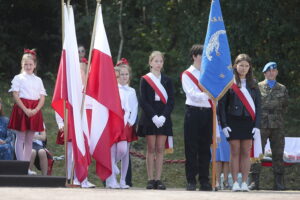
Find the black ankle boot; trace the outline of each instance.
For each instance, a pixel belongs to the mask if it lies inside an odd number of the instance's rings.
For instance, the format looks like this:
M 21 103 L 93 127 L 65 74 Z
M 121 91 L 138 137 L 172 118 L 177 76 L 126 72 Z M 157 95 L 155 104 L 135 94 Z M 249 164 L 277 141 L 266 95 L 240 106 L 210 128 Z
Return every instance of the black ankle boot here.
M 257 173 L 254 173 L 250 174 L 250 184 L 248 188 L 250 189 L 248 190 L 259 190 L 259 175 L 261 174 Z

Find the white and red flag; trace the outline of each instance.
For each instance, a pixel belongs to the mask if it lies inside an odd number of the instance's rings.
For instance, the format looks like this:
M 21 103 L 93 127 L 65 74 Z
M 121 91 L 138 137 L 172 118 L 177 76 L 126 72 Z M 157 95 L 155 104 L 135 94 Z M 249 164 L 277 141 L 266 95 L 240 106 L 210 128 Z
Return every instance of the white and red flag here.
M 75 31 L 74 16 L 72 6 L 67 9 L 64 5 L 64 37 L 65 35 L 59 68 L 54 92 L 52 102 L 52 106 L 55 111 L 60 115 L 60 117 L 64 118 L 64 109 L 63 102 L 66 101 L 66 106 L 68 114 L 68 138 L 72 140 L 73 153 L 73 157 L 75 165 L 75 172 L 77 177 L 80 182 L 84 180 L 87 176 L 87 168 L 89 163 L 88 160 L 89 156 L 86 145 L 88 143 L 85 138 L 82 128 L 81 119 L 81 113 L 80 113 L 82 98 L 82 85 L 78 49 L 76 35 Z
M 98 10 L 96 18 L 95 16 L 96 23 L 94 33 L 95 31 L 95 38 L 94 43 L 92 46 L 92 55 L 91 64 L 86 91 L 86 95 L 91 98 L 92 106 L 91 126 L 90 133 L 90 152 L 92 156 L 96 161 L 96 173 L 103 181 L 110 176 L 112 168 L 111 163 L 111 146 L 121 134 L 124 127 L 123 115 L 117 83 L 113 63 L 107 38 L 103 22 L 101 5 L 98 5 Z

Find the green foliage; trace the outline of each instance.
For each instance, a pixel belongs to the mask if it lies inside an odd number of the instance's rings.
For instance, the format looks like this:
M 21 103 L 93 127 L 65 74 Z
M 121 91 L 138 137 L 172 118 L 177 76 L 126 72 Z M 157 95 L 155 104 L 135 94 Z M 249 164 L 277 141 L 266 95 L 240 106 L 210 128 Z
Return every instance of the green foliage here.
M 186 0 L 167 0 L 163 1 L 143 0 L 123 0 L 122 24 L 124 36 L 124 45 L 122 56 L 128 59 L 133 69 L 133 86 L 137 87 L 140 76 L 148 71 L 148 57 L 152 50 L 159 50 L 165 53 L 166 57 L 164 71 L 173 78 L 176 87 L 176 93 L 180 92 L 180 84 L 179 77 L 181 72 L 190 64 L 189 55 L 189 49 L 193 43 L 204 43 L 210 6 L 210 1 Z M 255 1 L 251 0 L 240 1 L 236 0 L 226 1 L 220 0 L 233 60 L 240 53 L 247 53 L 252 57 L 255 68 L 255 73 L 258 80 L 264 79 L 261 70 L 265 63 L 272 60 L 279 64 L 280 73 L 278 80 L 287 86 L 292 96 L 299 97 L 300 79 L 298 78 L 300 44 L 299 28 L 300 14 L 299 10 L 300 2 L 291 0 L 284 1 L 276 0 Z M 10 78 L 15 74 L 19 72 L 21 55 L 24 48 L 38 48 L 39 76 L 47 77 L 50 71 L 54 76 L 57 71 L 61 49 L 61 1 L 37 1 L 7 0 L 2 2 L 0 9 L 0 55 L 0 65 L 1 77 Z M 96 4 L 96 0 L 74 0 L 70 2 L 74 8 L 78 42 L 89 48 L 93 25 Z M 115 62 L 119 48 L 120 38 L 118 29 L 120 0 L 102 1 L 103 16 L 113 58 Z

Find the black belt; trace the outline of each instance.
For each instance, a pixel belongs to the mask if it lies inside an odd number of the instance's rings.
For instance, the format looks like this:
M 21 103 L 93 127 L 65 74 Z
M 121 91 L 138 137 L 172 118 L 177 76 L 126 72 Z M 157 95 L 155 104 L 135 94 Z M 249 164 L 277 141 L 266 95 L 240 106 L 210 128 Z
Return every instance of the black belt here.
M 188 105 L 186 105 L 187 108 L 197 110 L 211 110 L 211 107 L 199 107 Z

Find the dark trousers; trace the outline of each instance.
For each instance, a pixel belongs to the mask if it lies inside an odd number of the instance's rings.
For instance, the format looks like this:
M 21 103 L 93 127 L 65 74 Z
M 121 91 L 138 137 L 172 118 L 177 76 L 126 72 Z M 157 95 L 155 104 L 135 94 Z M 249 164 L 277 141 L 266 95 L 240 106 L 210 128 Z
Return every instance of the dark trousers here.
M 202 109 L 197 107 L 187 106 L 185 115 L 184 124 L 184 132 L 185 154 L 186 158 L 185 169 L 187 182 L 190 183 L 196 184 L 196 179 L 197 173 L 199 176 L 199 180 L 201 184 L 209 181 L 209 168 L 211 157 L 210 146 L 212 142 L 212 110 L 205 108 Z
M 268 138 L 270 141 L 270 145 L 272 153 L 272 161 L 273 173 L 278 174 L 283 174 L 284 172 L 284 165 L 283 156 L 285 143 L 284 134 L 284 130 L 280 128 L 262 128 L 261 131 L 261 136 L 262 146 L 263 152 L 266 145 Z M 261 170 L 261 163 L 256 163 L 251 165 L 251 173 L 257 173 L 259 174 Z

